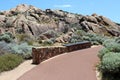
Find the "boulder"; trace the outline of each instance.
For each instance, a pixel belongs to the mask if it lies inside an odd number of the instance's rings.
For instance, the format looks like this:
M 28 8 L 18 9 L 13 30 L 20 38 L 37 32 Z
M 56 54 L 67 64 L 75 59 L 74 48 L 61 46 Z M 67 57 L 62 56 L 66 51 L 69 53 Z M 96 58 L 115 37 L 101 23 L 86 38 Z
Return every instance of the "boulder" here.
M 5 21 L 5 17 L 7 16 L 4 15 L 0 15 L 0 22 L 3 21 Z
M 11 11 L 18 12 L 24 12 L 28 10 L 29 9 L 29 5 L 21 4 L 19 5 L 15 8 L 11 9 Z
M 93 16 L 87 16 L 87 21 L 90 22 L 98 24 L 96 23 L 98 23 L 96 18 Z
M 116 36 L 119 37 L 120 35 L 120 31 L 113 29 L 109 29 L 107 30 L 112 36 Z
M 117 25 L 109 19 L 103 16 L 101 16 L 99 17 L 103 20 L 100 21 L 104 24 L 103 25 L 111 26 L 116 29 L 118 29 Z
M 55 16 L 62 17 L 66 16 L 65 15 L 64 11 L 60 10 L 54 10 L 53 12 Z
M 89 22 L 85 21 L 84 20 L 81 24 L 83 29 L 88 32 L 92 32 L 91 31 L 95 33 L 102 34 L 104 34 L 104 31 L 102 31 L 103 29 L 106 30 L 106 28 L 94 23 Z M 105 32 L 106 32 L 106 31 L 105 30 Z

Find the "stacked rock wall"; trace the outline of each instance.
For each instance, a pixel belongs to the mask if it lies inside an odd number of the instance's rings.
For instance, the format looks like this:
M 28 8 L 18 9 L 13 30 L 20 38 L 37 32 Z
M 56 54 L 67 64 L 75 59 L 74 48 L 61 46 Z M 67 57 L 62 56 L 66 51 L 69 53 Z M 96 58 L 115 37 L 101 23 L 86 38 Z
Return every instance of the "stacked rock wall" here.
M 50 47 L 52 46 L 48 47 L 38 47 L 32 48 L 33 62 L 34 64 L 38 64 L 45 60 L 46 60 L 57 55 L 64 53 L 73 51 L 87 48 L 91 47 L 91 42 L 86 41 L 84 42 L 80 42 L 71 44 L 67 44 L 62 46 L 57 46 L 59 47 L 54 46 Z
M 80 42 L 69 44 L 63 45 L 66 46 L 68 52 L 74 51 L 82 49 L 89 48 L 91 46 L 91 42 L 85 41 L 84 42 Z
M 57 46 L 59 47 L 54 46 L 56 47 L 48 47 L 36 48 L 32 48 L 33 62 L 34 64 L 38 64 L 45 60 L 57 55 L 67 52 L 67 51 L 66 47 L 62 46 Z

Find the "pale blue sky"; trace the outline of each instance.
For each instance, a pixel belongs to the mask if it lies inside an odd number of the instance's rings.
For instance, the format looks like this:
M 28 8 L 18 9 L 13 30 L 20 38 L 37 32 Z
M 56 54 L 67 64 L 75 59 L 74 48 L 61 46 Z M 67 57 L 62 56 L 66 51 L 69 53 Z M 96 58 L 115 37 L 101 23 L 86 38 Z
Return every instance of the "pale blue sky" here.
M 103 15 L 107 17 L 116 22 L 120 23 L 120 0 L 1 0 L 0 3 L 0 10 L 7 10 L 15 7 L 16 5 L 21 4 L 27 4 L 35 6 L 41 9 L 48 9 L 46 8 L 55 9 L 60 9 L 70 12 L 77 13 L 85 15 L 91 15 L 92 13 L 96 13 L 100 15 Z

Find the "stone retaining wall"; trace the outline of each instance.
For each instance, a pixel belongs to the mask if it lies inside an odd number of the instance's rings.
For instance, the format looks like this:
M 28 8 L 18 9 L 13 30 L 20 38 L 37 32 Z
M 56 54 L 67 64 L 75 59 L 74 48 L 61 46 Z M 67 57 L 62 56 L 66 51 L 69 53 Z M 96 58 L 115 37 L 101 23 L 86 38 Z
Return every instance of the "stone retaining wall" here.
M 43 47 L 36 47 L 32 48 L 33 62 L 34 64 L 38 64 L 45 60 L 57 55 L 67 52 L 69 52 L 82 49 L 91 47 L 91 43 L 87 41 L 85 42 L 80 42 L 72 44 L 66 44 L 62 46 L 59 46 L 55 47 L 57 46 Z
M 67 51 L 66 47 L 62 46 L 58 46 L 60 47 L 48 47 L 36 48 L 32 48 L 33 62 L 34 64 L 38 64 L 45 60 L 57 55 L 67 52 Z
M 68 52 L 74 51 L 87 48 L 91 47 L 91 42 L 85 41 L 83 42 L 79 42 L 70 44 L 66 44 L 63 46 L 66 46 Z

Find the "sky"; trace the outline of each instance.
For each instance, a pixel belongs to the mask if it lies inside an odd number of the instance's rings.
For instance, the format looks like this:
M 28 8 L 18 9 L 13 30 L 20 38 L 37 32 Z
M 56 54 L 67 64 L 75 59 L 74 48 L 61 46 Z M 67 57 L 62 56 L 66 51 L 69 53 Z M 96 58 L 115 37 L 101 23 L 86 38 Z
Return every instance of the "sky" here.
M 25 4 L 32 5 L 39 8 L 44 10 L 49 8 L 50 9 L 59 9 L 70 12 L 75 13 L 76 13 L 84 15 L 90 15 L 94 13 L 98 13 L 96 14 L 105 16 L 115 22 L 120 23 L 120 0 L 1 0 L 0 3 L 0 11 L 7 10 L 8 10 L 15 7 L 19 4 Z

